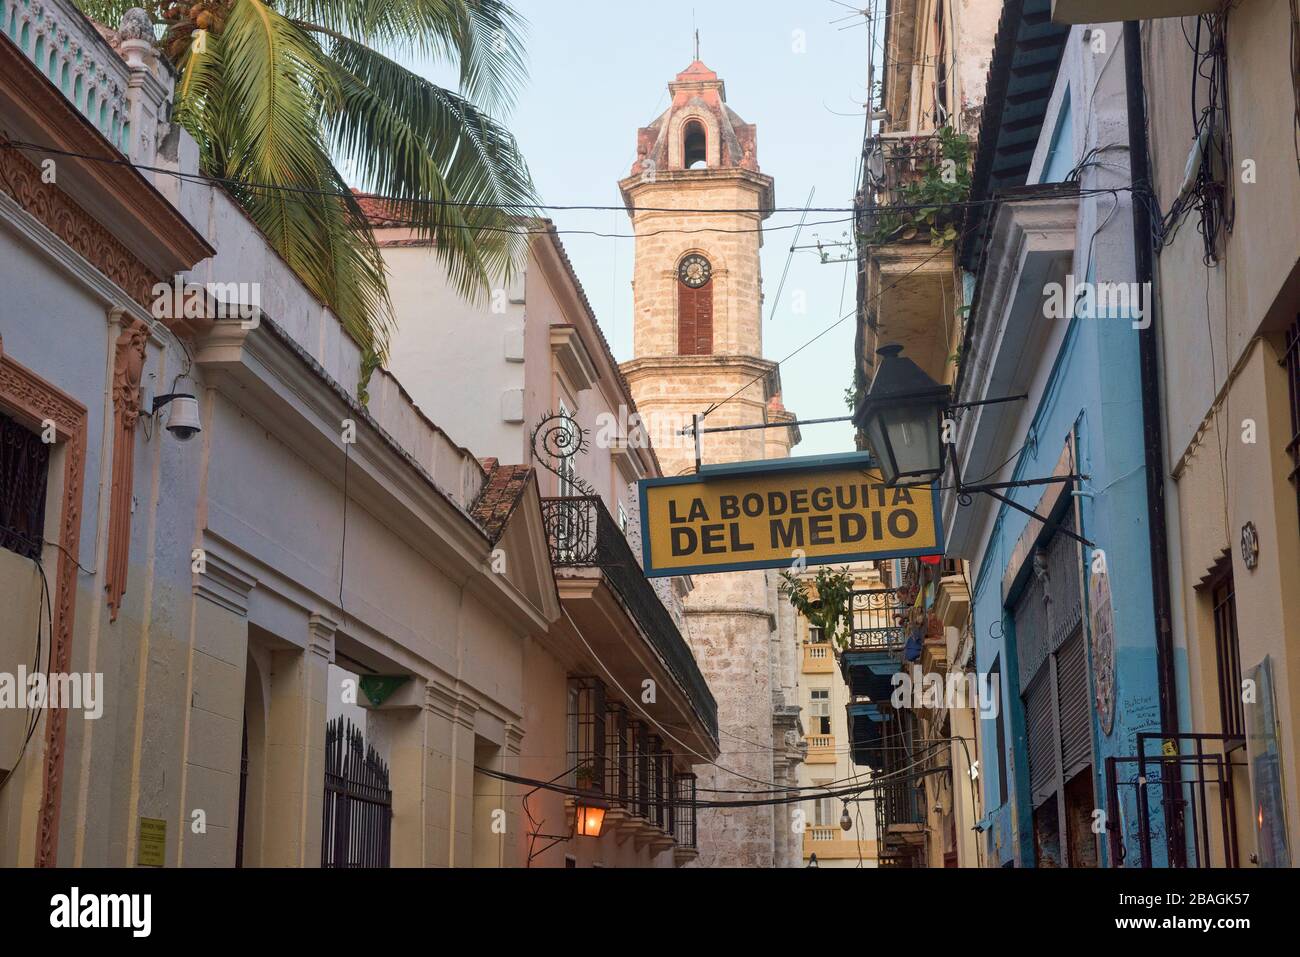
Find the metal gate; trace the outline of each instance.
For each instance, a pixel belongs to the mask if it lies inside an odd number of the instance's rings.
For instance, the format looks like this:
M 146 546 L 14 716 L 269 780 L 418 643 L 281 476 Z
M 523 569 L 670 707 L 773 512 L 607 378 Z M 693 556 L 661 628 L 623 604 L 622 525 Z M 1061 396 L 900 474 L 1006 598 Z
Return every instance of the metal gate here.
M 1137 734 L 1137 755 L 1106 758 L 1106 776 L 1108 804 L 1106 823 L 1112 866 L 1153 867 L 1156 842 L 1164 843 L 1166 829 L 1173 823 L 1172 833 L 1186 835 L 1188 845 L 1184 853 L 1176 853 L 1171 866 L 1208 867 L 1235 867 L 1240 866 L 1233 771 L 1245 769 L 1244 738 L 1229 735 L 1188 733 L 1171 736 L 1168 746 L 1159 732 L 1144 732 Z M 1140 859 L 1135 863 L 1125 861 L 1125 824 L 1135 818 Z
M 385 868 L 390 866 L 392 805 L 388 767 L 372 746 L 365 745 L 361 730 L 340 716 L 327 723 L 325 749 L 325 781 L 322 854 L 322 867 Z

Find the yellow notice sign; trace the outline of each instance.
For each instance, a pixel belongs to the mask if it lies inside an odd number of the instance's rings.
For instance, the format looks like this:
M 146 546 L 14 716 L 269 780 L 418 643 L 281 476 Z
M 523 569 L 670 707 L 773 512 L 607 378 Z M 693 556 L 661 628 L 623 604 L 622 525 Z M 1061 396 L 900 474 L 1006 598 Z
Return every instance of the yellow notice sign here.
M 783 460 L 711 468 L 689 477 L 644 480 L 639 484 L 645 572 L 649 577 L 789 566 L 801 557 L 808 565 L 943 553 L 943 541 L 937 487 L 885 487 L 878 472 L 869 468 L 870 456 L 855 453 L 847 455 Z
M 162 819 L 142 818 L 139 821 L 137 864 L 143 866 L 154 866 L 161 867 L 165 865 L 166 831 L 167 822 Z

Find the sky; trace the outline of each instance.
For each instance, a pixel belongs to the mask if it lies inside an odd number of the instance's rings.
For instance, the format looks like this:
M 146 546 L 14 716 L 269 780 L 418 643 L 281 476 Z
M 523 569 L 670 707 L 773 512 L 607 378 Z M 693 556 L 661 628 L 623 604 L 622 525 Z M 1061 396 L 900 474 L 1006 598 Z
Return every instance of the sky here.
M 814 188 L 813 206 L 850 207 L 863 131 L 867 32 L 861 17 L 836 0 L 660 0 L 652 5 L 616 0 L 516 0 L 516 8 L 528 21 L 526 44 L 529 75 L 512 112 L 501 118 L 515 134 L 545 204 L 619 206 L 618 179 L 627 175 L 635 156 L 636 130 L 654 120 L 668 105 L 667 83 L 693 60 L 693 29 L 700 30 L 700 59 L 725 81 L 728 104 L 747 122 L 757 124 L 759 167 L 775 179 L 776 205 L 803 207 Z M 791 226 L 765 235 L 762 254 L 764 285 L 764 357 L 780 361 L 855 307 L 852 263 L 822 263 L 815 249 L 789 253 L 800 215 L 775 213 L 764 226 Z M 630 220 L 624 211 L 556 211 L 550 212 L 617 360 L 631 359 L 633 240 L 565 234 L 566 229 L 631 234 Z M 800 419 L 845 415 L 844 390 L 851 384 L 855 323 L 851 316 L 781 366 L 783 401 Z M 795 456 L 853 450 L 850 424 L 806 426 Z M 850 225 L 845 214 L 810 214 L 798 244 L 843 242 Z M 445 71 L 412 64 L 432 80 L 446 81 Z M 777 291 L 789 258 L 789 272 L 777 301 Z M 845 255 L 845 248 L 829 248 L 833 259 Z

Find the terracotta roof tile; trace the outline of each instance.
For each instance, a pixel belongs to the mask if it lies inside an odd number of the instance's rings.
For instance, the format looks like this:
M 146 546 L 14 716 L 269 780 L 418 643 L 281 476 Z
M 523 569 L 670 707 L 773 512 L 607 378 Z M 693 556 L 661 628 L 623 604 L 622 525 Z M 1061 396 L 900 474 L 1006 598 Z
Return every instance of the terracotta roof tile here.
M 495 458 L 486 458 L 481 462 L 488 475 L 479 496 L 470 509 L 471 515 L 484 530 L 493 544 L 498 540 L 533 476 L 533 469 L 525 465 L 500 465 Z

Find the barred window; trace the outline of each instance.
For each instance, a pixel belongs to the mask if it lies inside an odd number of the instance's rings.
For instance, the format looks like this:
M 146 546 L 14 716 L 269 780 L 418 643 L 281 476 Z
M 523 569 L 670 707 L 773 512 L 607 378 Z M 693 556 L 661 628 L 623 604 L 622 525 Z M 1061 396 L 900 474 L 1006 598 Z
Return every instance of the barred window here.
M 679 806 L 674 809 L 675 840 L 680 847 L 694 848 L 696 844 L 696 810 L 693 803 L 696 799 L 696 776 L 689 772 L 675 775 L 675 790 Z
M 568 764 L 573 778 L 572 785 L 584 790 L 603 791 L 605 780 L 606 735 L 605 730 L 606 707 L 603 683 L 592 677 L 574 677 L 569 679 L 568 728 Z
M 50 448 L 39 436 L 0 412 L 0 546 L 28 558 L 39 558 L 44 531 L 46 496 Z

